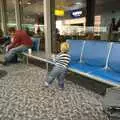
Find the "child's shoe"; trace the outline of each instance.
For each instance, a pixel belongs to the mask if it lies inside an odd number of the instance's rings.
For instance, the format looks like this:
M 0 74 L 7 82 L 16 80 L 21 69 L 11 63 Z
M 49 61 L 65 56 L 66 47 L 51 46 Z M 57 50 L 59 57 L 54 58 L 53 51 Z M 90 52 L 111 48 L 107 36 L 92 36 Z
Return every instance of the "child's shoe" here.
M 59 84 L 59 88 L 60 90 L 64 90 L 64 84 Z
M 64 90 L 64 88 L 60 87 L 59 86 L 59 90 Z
M 49 87 L 49 83 L 47 82 L 45 82 L 45 87 Z

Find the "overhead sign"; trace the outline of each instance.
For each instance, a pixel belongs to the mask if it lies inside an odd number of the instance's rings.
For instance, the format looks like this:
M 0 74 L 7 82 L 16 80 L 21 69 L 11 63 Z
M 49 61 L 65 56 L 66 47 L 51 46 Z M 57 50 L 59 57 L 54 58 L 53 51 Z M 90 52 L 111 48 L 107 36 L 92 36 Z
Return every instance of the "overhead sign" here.
M 79 9 L 75 10 L 70 11 L 71 16 L 74 18 L 80 18 L 83 13 L 83 11 Z
M 60 9 L 55 9 L 55 15 L 58 16 L 64 16 L 64 10 Z

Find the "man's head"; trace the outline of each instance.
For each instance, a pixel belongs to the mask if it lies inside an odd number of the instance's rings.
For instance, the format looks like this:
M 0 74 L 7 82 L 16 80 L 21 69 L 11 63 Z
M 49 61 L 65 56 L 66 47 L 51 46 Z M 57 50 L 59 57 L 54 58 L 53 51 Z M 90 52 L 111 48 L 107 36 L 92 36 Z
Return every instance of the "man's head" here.
M 14 37 L 16 30 L 14 27 L 10 27 L 8 30 L 8 34 L 12 37 Z

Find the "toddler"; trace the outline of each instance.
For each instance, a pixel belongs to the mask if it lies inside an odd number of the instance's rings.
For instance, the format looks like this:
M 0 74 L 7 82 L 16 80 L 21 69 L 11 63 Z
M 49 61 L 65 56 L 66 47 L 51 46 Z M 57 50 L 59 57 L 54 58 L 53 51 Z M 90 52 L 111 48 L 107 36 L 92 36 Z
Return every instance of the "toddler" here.
M 45 86 L 49 87 L 49 84 L 50 86 L 55 79 L 56 77 L 58 80 L 58 84 L 61 89 L 64 89 L 64 78 L 66 74 L 68 65 L 69 65 L 70 59 L 70 55 L 68 54 L 69 48 L 69 44 L 67 42 L 63 42 L 62 44 L 61 42 L 60 49 L 61 52 L 53 58 L 53 60 L 55 63 L 55 65 L 52 70 L 48 76 L 48 78 L 46 82 L 45 81 Z

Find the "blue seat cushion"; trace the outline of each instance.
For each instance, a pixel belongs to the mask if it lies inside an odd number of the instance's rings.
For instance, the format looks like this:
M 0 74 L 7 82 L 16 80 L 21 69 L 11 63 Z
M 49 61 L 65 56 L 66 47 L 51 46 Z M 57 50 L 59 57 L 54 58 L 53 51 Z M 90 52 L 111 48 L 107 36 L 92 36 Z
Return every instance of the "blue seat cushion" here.
M 71 57 L 71 61 L 74 62 L 75 60 L 75 62 L 80 60 L 81 53 L 83 45 L 84 40 L 83 42 L 83 40 L 67 40 L 67 42 L 68 42 L 70 46 L 70 50 L 69 53 Z
M 110 44 L 104 41 L 86 41 L 84 50 L 83 54 L 83 58 L 82 59 L 85 63 L 89 65 L 94 66 L 104 67 L 106 63 L 107 55 L 108 55 L 109 47 Z
M 110 54 L 109 63 L 109 67 L 113 70 L 120 73 L 120 43 L 113 43 L 113 44 Z
M 78 70 L 78 71 L 87 73 L 100 69 L 100 67 L 94 66 L 90 66 L 85 64 L 79 63 L 72 63 L 72 65 L 71 63 L 69 67 L 72 69 Z
M 89 74 L 92 75 L 96 77 L 101 78 L 105 80 L 113 83 L 120 84 L 120 73 L 115 72 L 111 70 L 108 70 L 101 69 L 94 71 Z

